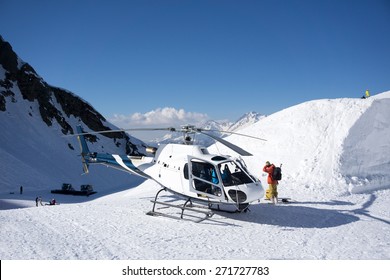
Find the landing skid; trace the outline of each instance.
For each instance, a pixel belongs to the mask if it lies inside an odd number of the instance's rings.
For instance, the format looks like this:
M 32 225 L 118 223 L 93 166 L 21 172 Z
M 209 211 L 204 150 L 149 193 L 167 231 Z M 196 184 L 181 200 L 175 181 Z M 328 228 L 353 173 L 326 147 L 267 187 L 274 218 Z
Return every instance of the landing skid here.
M 202 210 L 205 208 L 199 207 L 192 203 L 191 198 L 188 198 L 184 204 L 175 204 L 166 202 L 158 201 L 158 197 L 161 192 L 166 191 L 165 187 L 157 192 L 155 199 L 150 201 L 154 204 L 153 205 L 152 211 L 147 212 L 146 214 L 152 216 L 160 216 L 167 217 L 180 220 L 189 220 L 197 223 L 201 222 L 210 218 L 214 215 L 214 211 L 208 211 Z M 165 206 L 159 209 L 168 208 L 173 208 L 181 210 L 180 217 L 173 214 L 168 214 L 156 211 L 156 204 Z M 185 211 L 190 211 L 193 215 L 185 213 Z M 196 214 L 201 214 L 201 217 L 196 216 Z
M 224 207 L 223 207 L 219 204 L 213 205 L 215 204 L 210 204 L 209 207 L 209 209 L 211 209 L 215 211 L 229 213 L 240 213 L 244 212 L 245 213 L 250 212 L 249 205 L 250 204 L 228 205 L 224 205 Z

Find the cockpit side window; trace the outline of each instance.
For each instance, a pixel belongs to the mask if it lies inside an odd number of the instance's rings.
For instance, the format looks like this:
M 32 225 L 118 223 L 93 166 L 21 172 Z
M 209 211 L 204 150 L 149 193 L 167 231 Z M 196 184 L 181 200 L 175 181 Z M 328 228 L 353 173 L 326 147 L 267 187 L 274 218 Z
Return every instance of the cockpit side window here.
M 219 182 L 214 179 L 217 178 L 216 173 L 214 166 L 208 163 L 202 162 L 192 161 L 192 175 L 193 175 L 200 178 L 217 184 Z
M 220 170 L 222 179 L 224 186 L 242 185 L 243 184 L 252 183 L 253 181 L 238 165 L 233 162 L 228 162 L 218 165 L 218 166 Z
M 213 165 L 209 163 L 196 160 L 191 160 L 191 167 L 193 178 L 194 188 L 199 191 L 209 193 L 214 195 L 221 196 L 222 192 L 219 186 L 218 187 L 219 181 L 217 171 Z

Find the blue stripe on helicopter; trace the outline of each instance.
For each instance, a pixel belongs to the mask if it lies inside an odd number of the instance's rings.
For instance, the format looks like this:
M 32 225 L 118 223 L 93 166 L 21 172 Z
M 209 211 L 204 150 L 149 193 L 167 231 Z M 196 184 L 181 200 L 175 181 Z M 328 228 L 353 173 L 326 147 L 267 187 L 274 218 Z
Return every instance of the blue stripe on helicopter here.
M 91 163 L 97 163 L 106 164 L 131 173 L 135 173 L 140 176 L 147 178 L 150 178 L 150 176 L 146 174 L 137 168 L 131 161 L 127 156 L 114 155 L 108 154 L 96 154 L 88 161 Z

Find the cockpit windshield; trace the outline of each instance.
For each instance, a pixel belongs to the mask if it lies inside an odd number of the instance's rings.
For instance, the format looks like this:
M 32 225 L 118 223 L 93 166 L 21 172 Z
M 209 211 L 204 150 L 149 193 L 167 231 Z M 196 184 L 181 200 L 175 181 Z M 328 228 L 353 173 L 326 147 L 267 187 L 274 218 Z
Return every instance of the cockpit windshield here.
M 249 176 L 244 166 L 240 166 L 236 163 L 232 161 L 230 161 L 218 165 L 218 167 L 220 171 L 223 184 L 225 186 L 241 185 L 244 184 L 253 183 L 255 180 Z

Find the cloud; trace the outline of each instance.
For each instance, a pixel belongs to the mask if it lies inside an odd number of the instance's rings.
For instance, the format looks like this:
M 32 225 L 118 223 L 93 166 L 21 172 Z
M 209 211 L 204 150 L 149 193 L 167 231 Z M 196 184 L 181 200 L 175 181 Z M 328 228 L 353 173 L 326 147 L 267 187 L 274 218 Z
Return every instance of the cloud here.
M 111 123 L 121 128 L 148 127 L 157 127 L 166 126 L 171 127 L 171 126 L 175 127 L 186 124 L 192 124 L 196 125 L 203 122 L 207 121 L 209 118 L 207 114 L 194 112 L 187 112 L 183 109 L 177 109 L 170 107 L 163 108 L 158 108 L 154 110 L 144 113 L 140 113 L 138 112 L 130 115 L 116 114 L 112 117 L 108 119 Z

